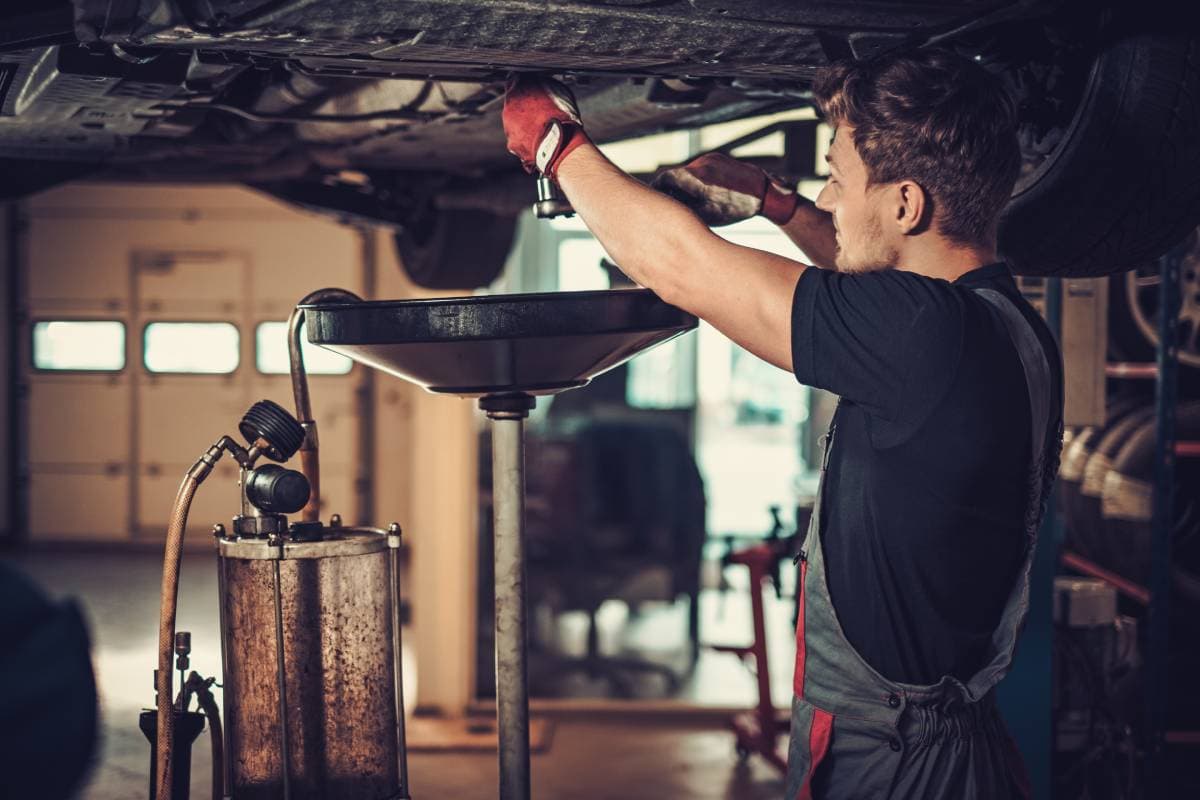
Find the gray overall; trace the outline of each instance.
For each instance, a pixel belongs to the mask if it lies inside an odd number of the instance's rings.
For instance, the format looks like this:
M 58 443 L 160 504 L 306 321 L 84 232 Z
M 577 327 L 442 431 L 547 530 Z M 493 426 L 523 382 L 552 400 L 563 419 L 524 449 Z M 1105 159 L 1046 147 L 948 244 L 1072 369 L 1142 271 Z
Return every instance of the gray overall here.
M 993 289 L 976 289 L 1002 319 L 1024 368 L 1032 412 L 1032 454 L 1026 515 L 1027 553 L 990 644 L 986 665 L 965 683 L 950 675 L 927 687 L 889 681 L 870 666 L 846 639 L 834 610 L 827 585 L 821 535 L 821 497 L 834 430 L 827 434 L 818 495 L 800 558 L 797 641 L 786 800 L 808 800 L 812 798 L 956 798 L 1007 798 L 1028 796 L 1022 763 L 997 711 L 992 690 L 1009 670 L 1016 641 L 1026 616 L 1035 538 L 1044 507 L 1046 465 L 1053 463 L 1047 438 L 1050 419 L 1051 374 L 1045 350 L 1031 325 L 1008 297 Z

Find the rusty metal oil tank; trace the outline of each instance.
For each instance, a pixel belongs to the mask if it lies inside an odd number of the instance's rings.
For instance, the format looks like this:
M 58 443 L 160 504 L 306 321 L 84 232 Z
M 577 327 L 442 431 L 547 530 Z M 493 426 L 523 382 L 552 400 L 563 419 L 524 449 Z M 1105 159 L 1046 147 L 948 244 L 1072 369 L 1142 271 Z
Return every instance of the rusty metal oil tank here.
M 325 528 L 319 541 L 299 541 L 282 537 L 217 538 L 224 669 L 227 779 L 233 800 L 319 800 L 382 800 L 399 796 L 403 736 L 398 724 L 394 667 L 394 606 L 398 597 L 397 560 L 387 531 L 357 528 Z M 279 703 L 281 684 L 286 704 Z

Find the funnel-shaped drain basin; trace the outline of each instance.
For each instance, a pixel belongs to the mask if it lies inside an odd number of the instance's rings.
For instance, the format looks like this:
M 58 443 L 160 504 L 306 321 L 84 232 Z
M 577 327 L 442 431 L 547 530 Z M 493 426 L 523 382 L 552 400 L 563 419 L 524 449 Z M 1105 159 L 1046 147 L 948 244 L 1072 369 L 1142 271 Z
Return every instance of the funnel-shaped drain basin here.
M 665 303 L 647 289 L 488 296 L 423 300 L 304 305 L 309 341 L 439 393 L 473 396 L 506 393 L 550 394 L 585 385 L 593 377 L 624 362 L 643 351 L 696 327 L 696 317 Z

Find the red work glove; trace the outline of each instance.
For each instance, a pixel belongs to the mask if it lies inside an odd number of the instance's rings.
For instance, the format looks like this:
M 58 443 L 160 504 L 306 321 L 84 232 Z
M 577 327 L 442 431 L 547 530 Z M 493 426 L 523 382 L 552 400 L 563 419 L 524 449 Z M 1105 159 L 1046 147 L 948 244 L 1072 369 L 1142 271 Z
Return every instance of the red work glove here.
M 518 157 L 528 173 L 536 171 L 555 180 L 558 166 L 568 153 L 587 141 L 573 95 L 565 85 L 553 79 L 522 75 L 511 77 L 506 89 L 502 119 L 509 152 Z
M 794 214 L 798 201 L 798 195 L 758 167 L 723 154 L 714 152 L 701 155 L 685 165 L 668 169 L 658 174 L 652 182 L 653 187 L 673 197 L 689 207 L 708 225 L 716 226 L 731 224 L 760 214 L 778 225 L 784 225 Z

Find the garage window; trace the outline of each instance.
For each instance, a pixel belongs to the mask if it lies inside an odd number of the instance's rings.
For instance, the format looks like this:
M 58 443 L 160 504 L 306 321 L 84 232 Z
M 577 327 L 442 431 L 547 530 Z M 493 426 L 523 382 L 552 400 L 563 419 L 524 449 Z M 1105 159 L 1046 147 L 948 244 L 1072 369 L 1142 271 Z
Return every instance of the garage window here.
M 288 326 L 286 322 L 271 321 L 259 323 L 256 330 L 256 367 L 262 374 L 288 374 L 290 370 L 288 350 Z M 323 375 L 343 375 L 349 373 L 354 363 L 350 359 L 321 347 L 312 344 L 307 340 L 306 327 L 301 325 L 301 349 L 307 373 Z
M 80 371 L 113 372 L 122 370 L 125 365 L 125 324 L 119 321 L 81 321 L 50 320 L 34 322 L 32 334 L 33 365 L 35 369 L 49 371 Z
M 200 374 L 228 374 L 236 370 L 240 360 L 240 336 L 236 326 L 227 322 L 154 322 L 145 326 L 143 338 L 144 350 L 143 362 L 148 371 L 158 373 Z

